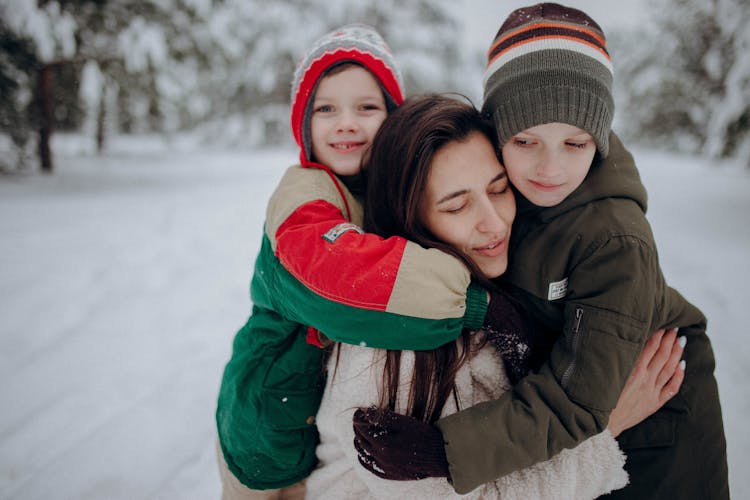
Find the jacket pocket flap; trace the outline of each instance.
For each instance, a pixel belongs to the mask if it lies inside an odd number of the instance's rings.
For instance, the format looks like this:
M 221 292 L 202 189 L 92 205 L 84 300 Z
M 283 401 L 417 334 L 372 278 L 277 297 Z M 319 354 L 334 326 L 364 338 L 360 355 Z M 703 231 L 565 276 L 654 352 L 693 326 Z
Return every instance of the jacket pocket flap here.
M 640 424 L 622 433 L 618 440 L 623 450 L 629 450 L 669 446 L 673 445 L 675 440 L 675 419 L 667 415 L 661 415 L 657 416 L 653 416 Z
M 262 406 L 268 413 L 266 420 L 270 428 L 276 430 L 289 430 L 302 429 L 314 426 L 316 413 L 319 407 L 322 395 L 321 390 L 313 389 L 305 391 L 276 389 L 266 388 L 262 396 L 263 402 Z

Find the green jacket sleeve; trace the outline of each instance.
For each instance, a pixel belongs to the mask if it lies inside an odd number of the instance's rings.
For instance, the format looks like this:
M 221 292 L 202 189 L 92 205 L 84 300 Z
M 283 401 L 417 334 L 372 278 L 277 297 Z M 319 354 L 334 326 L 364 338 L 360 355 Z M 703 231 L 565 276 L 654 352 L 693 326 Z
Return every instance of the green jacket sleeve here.
M 301 324 L 310 325 L 324 332 L 331 340 L 358 345 L 366 345 L 374 348 L 421 350 L 431 349 L 453 340 L 467 324 L 481 325 L 486 311 L 486 293 L 484 289 L 472 283 L 466 291 L 467 310 L 463 317 L 451 317 L 440 319 L 422 318 L 383 311 L 354 307 L 333 300 L 329 300 L 306 287 L 282 266 L 271 250 L 269 239 L 265 236 L 258 258 L 262 263 L 259 267 L 270 275 L 263 278 L 272 281 L 273 290 L 284 292 L 269 294 L 268 299 L 274 302 L 259 304 L 276 310 L 283 317 Z M 254 303 L 262 299 L 253 296 Z

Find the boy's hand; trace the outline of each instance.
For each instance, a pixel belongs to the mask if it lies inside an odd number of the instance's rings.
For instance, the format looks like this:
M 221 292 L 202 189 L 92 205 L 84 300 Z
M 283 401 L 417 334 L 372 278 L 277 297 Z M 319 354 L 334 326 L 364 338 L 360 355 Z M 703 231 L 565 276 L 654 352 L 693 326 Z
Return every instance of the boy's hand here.
M 608 427 L 615 437 L 625 430 L 638 424 L 654 413 L 678 392 L 684 378 L 685 363 L 680 361 L 685 345 L 685 337 L 677 338 L 677 329 L 659 330 L 652 335 L 645 344 L 642 352 L 638 359 L 618 400 L 616 407 L 611 413 Z
M 354 442 L 360 464 L 372 473 L 382 478 L 392 480 L 413 480 L 431 477 L 448 477 L 449 473 L 442 435 L 436 427 L 411 417 L 395 413 L 390 410 L 371 407 L 357 409 L 353 415 Z

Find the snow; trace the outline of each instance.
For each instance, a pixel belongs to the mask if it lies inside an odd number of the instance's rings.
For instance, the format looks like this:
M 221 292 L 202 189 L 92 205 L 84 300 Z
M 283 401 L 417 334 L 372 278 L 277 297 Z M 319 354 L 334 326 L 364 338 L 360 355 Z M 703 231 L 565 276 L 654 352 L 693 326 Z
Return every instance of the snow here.
M 57 139 L 58 170 L 51 176 L 25 174 L 0 177 L 0 295 L 0 403 L 0 499 L 195 499 L 218 498 L 220 486 L 215 464 L 214 421 L 215 400 L 223 367 L 230 354 L 232 338 L 249 313 L 248 285 L 253 258 L 259 246 L 265 203 L 285 166 L 294 162 L 297 154 L 291 149 L 227 152 L 168 149 L 159 141 L 142 138 L 133 143 L 112 142 L 107 156 L 92 156 L 89 144 Z M 750 479 L 747 475 L 750 434 L 742 423 L 750 408 L 746 382 L 750 353 L 741 316 L 747 306 L 746 290 L 749 278 L 750 233 L 740 219 L 750 212 L 750 172 L 733 164 L 716 165 L 708 160 L 638 149 L 634 150 L 650 194 L 650 217 L 659 243 L 663 267 L 670 282 L 707 313 L 718 362 L 717 370 L 729 442 L 730 474 L 733 498 L 750 498 Z

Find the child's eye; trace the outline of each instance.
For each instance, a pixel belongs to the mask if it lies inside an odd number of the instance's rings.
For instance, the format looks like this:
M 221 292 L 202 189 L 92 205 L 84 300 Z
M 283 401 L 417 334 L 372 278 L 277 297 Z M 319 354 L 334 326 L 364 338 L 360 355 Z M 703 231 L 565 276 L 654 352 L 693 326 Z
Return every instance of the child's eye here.
M 513 143 L 518 146 L 523 147 L 530 146 L 534 144 L 533 140 L 516 137 L 517 138 L 513 138 Z
M 327 113 L 331 112 L 334 110 L 333 106 L 329 105 L 321 105 L 319 106 L 314 108 L 314 112 L 318 112 Z
M 381 107 L 375 104 L 365 104 L 361 106 L 361 109 L 365 111 L 377 111 L 381 109 Z
M 588 142 L 566 142 L 566 145 L 573 148 L 579 149 L 583 149 L 587 146 Z

